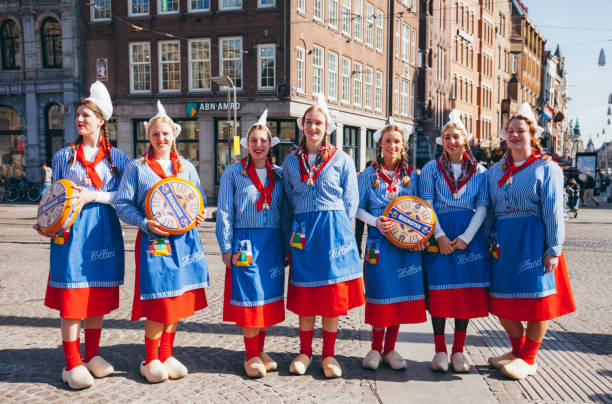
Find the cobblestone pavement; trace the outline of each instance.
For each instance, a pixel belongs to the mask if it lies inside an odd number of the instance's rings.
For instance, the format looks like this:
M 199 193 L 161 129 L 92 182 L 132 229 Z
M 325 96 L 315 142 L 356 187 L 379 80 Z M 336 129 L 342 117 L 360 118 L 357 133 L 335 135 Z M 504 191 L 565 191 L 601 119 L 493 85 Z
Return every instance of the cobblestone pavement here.
M 120 308 L 106 317 L 101 342 L 101 354 L 115 366 L 116 372 L 113 376 L 97 380 L 92 388 L 78 392 L 70 391 L 60 378 L 63 361 L 57 312 L 44 307 L 43 301 L 48 269 L 48 244 L 31 229 L 36 209 L 33 205 L 1 205 L 0 210 L 0 350 L 0 401 L 5 402 L 157 402 L 161 401 L 182 402 L 326 402 L 347 404 L 358 402 L 422 402 L 431 397 L 433 402 L 612 402 L 612 338 L 609 290 L 612 253 L 609 235 L 612 231 L 612 211 L 605 209 L 581 209 L 579 218 L 568 221 L 566 254 L 578 311 L 553 322 L 539 357 L 541 369 L 537 376 L 521 383 L 506 380 L 486 365 L 486 357 L 503 351 L 508 344 L 493 317 L 473 321 L 469 334 L 467 351 L 475 367 L 469 375 L 441 375 L 430 372 L 428 362 L 433 354 L 433 343 L 429 324 L 402 327 L 397 348 L 409 359 L 409 369 L 403 373 L 384 369 L 374 372 L 361 370 L 360 360 L 369 349 L 369 327 L 363 323 L 363 309 L 354 310 L 341 320 L 336 354 L 344 369 L 344 378 L 329 381 L 324 379 L 317 354 L 308 375 L 300 377 L 290 376 L 287 369 L 292 358 L 298 351 L 297 318 L 289 311 L 285 322 L 268 330 L 266 349 L 279 363 L 280 370 L 258 380 L 250 380 L 243 375 L 243 342 L 238 327 L 221 322 L 224 271 L 214 235 L 214 222 L 206 222 L 200 230 L 209 262 L 212 286 L 206 290 L 209 307 L 180 322 L 173 354 L 190 369 L 190 375 L 181 380 L 149 385 L 139 374 L 138 365 L 144 356 L 143 321 L 129 322 L 133 290 L 135 229 L 125 227 L 126 257 L 126 283 L 121 289 Z M 319 329 L 315 334 L 314 354 L 321 352 L 321 335 Z

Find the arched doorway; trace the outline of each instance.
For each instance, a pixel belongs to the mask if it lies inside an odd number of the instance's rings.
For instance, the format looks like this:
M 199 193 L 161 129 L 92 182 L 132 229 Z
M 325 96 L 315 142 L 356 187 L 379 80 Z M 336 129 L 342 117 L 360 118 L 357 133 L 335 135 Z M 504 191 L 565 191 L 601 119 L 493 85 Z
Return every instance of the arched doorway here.
M 45 140 L 46 160 L 47 164 L 50 164 L 54 153 L 62 148 L 64 144 L 64 118 L 61 106 L 57 104 L 50 104 L 45 111 L 45 117 L 46 133 Z
M 13 109 L 9 107 L 0 106 L 0 168 L 2 176 L 15 177 L 25 176 L 25 171 L 24 167 L 25 159 L 25 140 L 23 124 L 20 115 Z

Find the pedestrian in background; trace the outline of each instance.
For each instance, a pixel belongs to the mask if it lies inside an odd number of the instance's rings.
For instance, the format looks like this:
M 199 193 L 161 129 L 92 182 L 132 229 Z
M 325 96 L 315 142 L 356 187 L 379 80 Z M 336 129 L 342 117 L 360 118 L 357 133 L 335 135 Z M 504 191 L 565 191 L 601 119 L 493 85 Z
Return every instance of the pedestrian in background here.
M 62 379 L 73 389 L 89 388 L 94 382 L 92 375 L 99 378 L 114 373 L 114 367 L 98 354 L 104 315 L 119 307 L 119 286 L 124 282 L 124 250 L 122 233 L 118 217 L 113 206 L 122 173 L 128 162 L 127 156 L 120 150 L 111 146 L 108 136 L 108 123 L 113 111 L 110 95 L 102 83 L 96 82 L 90 86 L 91 97 L 80 99 L 76 107 L 76 122 L 78 137 L 73 144 L 56 152 L 52 160 L 53 181 L 64 179 L 71 180 L 76 193 L 69 198 L 81 209 L 69 230 L 52 238 L 50 249 L 50 272 L 45 299 L 46 306 L 60 311 L 62 343 L 66 365 L 62 372 Z M 84 318 L 85 338 L 85 357 L 81 360 L 79 335 L 82 320 Z
M 290 373 L 303 375 L 311 364 L 313 336 L 316 316 L 322 316 L 323 339 L 322 368 L 327 379 L 342 376 L 342 369 L 334 357 L 339 315 L 347 315 L 348 310 L 364 304 L 364 296 L 361 265 L 351 222 L 355 215 L 359 200 L 355 164 L 348 155 L 329 143 L 326 136 L 336 128 L 330 117 L 323 95 L 319 94 L 317 105 L 309 107 L 298 121 L 298 126 L 303 132 L 299 146 L 286 159 L 283 165 L 283 182 L 294 213 L 292 225 L 291 246 L 291 265 L 287 298 L 287 308 L 299 316 L 300 353 L 290 364 Z
M 42 163 L 40 167 L 41 169 L 41 180 L 42 184 L 41 187 L 40 192 L 41 198 L 49 187 L 51 184 L 53 179 L 52 168 L 48 167 L 46 163 Z
M 593 201 L 598 208 L 599 202 L 595 199 L 594 195 L 594 191 L 596 187 L 596 181 L 592 176 L 590 172 L 586 172 L 586 179 L 584 185 L 584 203 L 587 207 L 588 202 Z
M 172 349 L 179 320 L 192 315 L 207 306 L 204 287 L 209 285 L 208 269 L 200 238 L 196 227 L 184 233 L 171 235 L 153 219 L 148 219 L 145 212 L 145 203 L 149 190 L 161 180 L 170 177 L 186 180 L 201 191 L 200 179 L 193 165 L 177 153 L 176 138 L 181 132 L 181 125 L 175 124 L 158 100 L 158 113 L 144 125 L 150 143 L 146 153 L 128 164 L 122 179 L 116 202 L 117 211 L 122 221 L 139 228 L 135 244 L 135 278 L 134 297 L 131 318 L 134 322 L 145 316 L 145 359 L 140 365 L 140 373 L 151 383 L 163 382 L 168 379 L 178 379 L 188 375 L 188 369 L 173 356 Z M 201 224 L 205 219 L 205 213 L 200 213 L 196 219 L 196 225 Z
M 390 117 L 388 125 L 374 133 L 373 139 L 377 146 L 377 160 L 368 166 L 358 178 L 359 196 L 359 207 L 356 217 L 369 225 L 364 264 L 365 297 L 366 301 L 365 322 L 372 326 L 372 338 L 371 349 L 362 361 L 362 367 L 375 370 L 379 367 L 381 360 L 395 370 L 405 369 L 407 365 L 403 357 L 394 349 L 400 325 L 427 322 L 422 272 L 422 255 L 426 242 L 412 249 L 402 249 L 392 244 L 385 236 L 391 229 L 394 224 L 382 215 L 387 206 L 397 197 L 409 195 L 417 196 L 419 175 L 408 163 L 407 145 L 409 137 Z
M 471 137 L 462 121 L 458 109 L 449 113 L 449 118 L 436 142 L 443 147 L 443 152 L 437 159 L 429 162 L 424 166 L 419 185 L 420 194 L 434 209 L 436 216 L 434 234 L 439 252 L 425 252 L 423 257 L 428 293 L 428 309 L 431 315 L 434 334 L 435 352 L 430 368 L 437 371 L 447 371 L 449 364 L 445 339 L 445 328 L 446 318 L 455 318 L 455 327 L 451 358 L 453 369 L 457 372 L 469 372 L 470 366 L 463 352 L 469 319 L 488 316 L 487 288 L 490 284 L 488 256 L 483 226 L 489 204 L 488 195 L 487 171 L 472 155 L 469 143 Z
M 502 135 L 506 140 L 508 150 L 504 159 L 490 169 L 489 188 L 495 222 L 494 229 L 497 245 L 491 264 L 490 312 L 497 316 L 510 339 L 512 351 L 497 357 L 489 357 L 489 363 L 511 378 L 523 379 L 537 372 L 536 355 L 546 332 L 549 320 L 576 311 L 562 249 L 565 233 L 563 213 L 563 174 L 561 168 L 547 156 L 543 155 L 538 138 L 543 129 L 537 126 L 535 117 L 528 103 L 523 103 L 517 114 L 510 118 Z M 522 322 L 527 322 L 526 330 Z
M 226 269 L 223 311 L 223 320 L 234 322 L 243 329 L 246 358 L 244 365 L 245 371 L 249 377 L 264 377 L 268 371 L 276 370 L 277 364 L 264 350 L 266 329 L 285 320 L 284 293 L 285 271 L 285 248 L 289 235 L 282 232 L 289 217 L 283 189 L 280 167 L 274 165 L 269 158 L 270 149 L 281 141 L 272 135 L 266 125 L 267 109 L 259 120 L 248 129 L 246 137 L 241 139 L 241 145 L 248 150 L 247 156 L 230 166 L 221 177 L 217 206 L 216 235 Z

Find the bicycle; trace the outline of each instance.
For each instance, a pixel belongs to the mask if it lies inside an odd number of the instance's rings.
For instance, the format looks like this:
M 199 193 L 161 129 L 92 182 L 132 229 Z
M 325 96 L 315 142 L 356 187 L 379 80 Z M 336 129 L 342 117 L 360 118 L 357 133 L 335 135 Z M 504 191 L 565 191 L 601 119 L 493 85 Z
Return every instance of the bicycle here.
M 5 192 L 4 199 L 9 202 L 15 202 L 19 200 L 26 200 L 32 202 L 38 202 L 41 198 L 39 185 L 32 183 L 26 180 L 25 177 L 17 177 L 13 178 L 9 178 L 5 180 Z

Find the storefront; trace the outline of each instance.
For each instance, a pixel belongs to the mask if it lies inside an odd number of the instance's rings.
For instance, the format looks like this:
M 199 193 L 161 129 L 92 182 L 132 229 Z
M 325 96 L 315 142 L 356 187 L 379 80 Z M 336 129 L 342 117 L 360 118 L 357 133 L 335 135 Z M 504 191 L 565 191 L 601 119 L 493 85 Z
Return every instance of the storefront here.
M 1 175 L 7 177 L 21 177 L 25 176 L 25 135 L 21 117 L 14 109 L 8 107 L 0 106 L 0 151 Z

